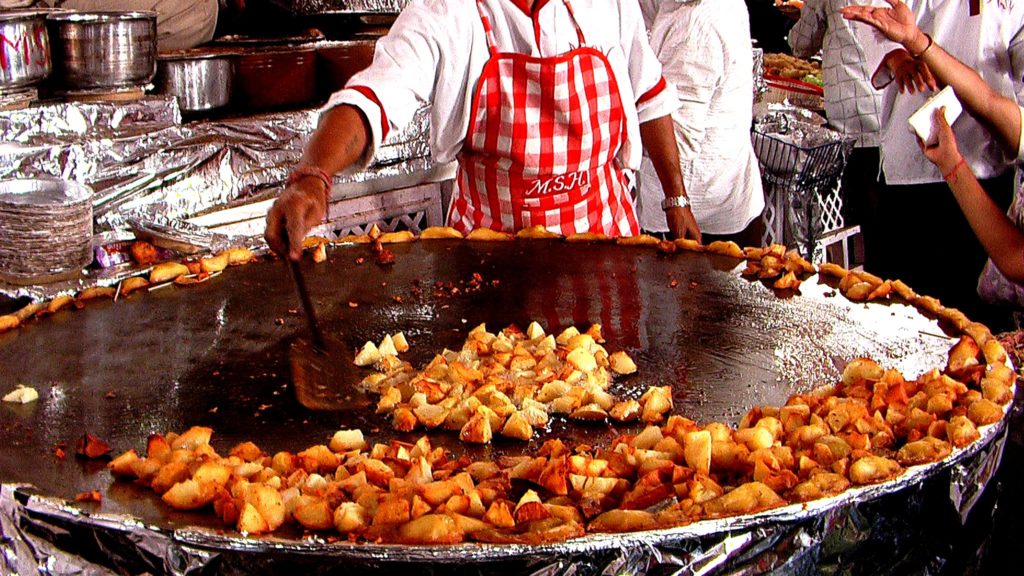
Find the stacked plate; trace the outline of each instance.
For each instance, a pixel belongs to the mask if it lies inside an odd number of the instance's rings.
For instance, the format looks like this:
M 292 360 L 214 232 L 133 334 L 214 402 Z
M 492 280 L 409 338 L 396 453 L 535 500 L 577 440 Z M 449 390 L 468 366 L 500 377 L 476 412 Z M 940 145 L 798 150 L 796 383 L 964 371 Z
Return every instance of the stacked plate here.
M 92 260 L 92 191 L 86 186 L 65 180 L 46 178 L 0 180 L 0 280 L 16 284 L 39 284 L 77 277 Z

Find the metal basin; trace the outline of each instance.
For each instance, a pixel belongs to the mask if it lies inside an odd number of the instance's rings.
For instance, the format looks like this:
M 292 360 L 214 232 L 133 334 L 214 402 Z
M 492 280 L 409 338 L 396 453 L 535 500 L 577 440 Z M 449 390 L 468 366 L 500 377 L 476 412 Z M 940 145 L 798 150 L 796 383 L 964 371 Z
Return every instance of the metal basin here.
M 122 12 L 100 11 L 96 12 L 67 12 L 50 14 L 47 21 L 53 61 L 53 78 L 56 89 L 63 90 L 111 89 L 146 85 L 152 80 L 156 72 L 157 35 L 156 30 L 156 12 L 148 11 Z
M 50 48 L 46 25 L 46 12 L 40 11 L 23 10 L 19 11 L 0 12 L 0 93 L 32 86 L 49 76 L 51 68 Z
M 226 106 L 230 103 L 234 81 L 236 55 L 226 51 L 202 50 L 186 50 L 162 53 L 158 56 L 157 74 L 154 82 L 156 93 L 176 96 L 180 110 L 184 113 L 195 113 L 219 109 Z

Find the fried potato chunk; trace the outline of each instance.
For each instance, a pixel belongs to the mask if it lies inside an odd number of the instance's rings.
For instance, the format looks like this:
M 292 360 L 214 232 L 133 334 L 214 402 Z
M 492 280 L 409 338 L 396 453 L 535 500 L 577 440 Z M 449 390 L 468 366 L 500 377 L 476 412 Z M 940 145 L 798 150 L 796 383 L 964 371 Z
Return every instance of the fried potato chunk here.
M 513 239 L 512 235 L 507 233 L 494 230 L 487 228 L 476 228 L 469 233 L 466 237 L 467 240 L 476 241 L 509 241 Z
M 879 456 L 869 455 L 858 459 L 850 465 L 849 472 L 849 478 L 854 484 L 861 485 L 878 483 L 893 478 L 903 471 L 898 462 L 884 457 Z
M 920 440 L 909 442 L 899 449 L 896 456 L 896 460 L 903 466 L 910 466 L 936 462 L 943 459 L 951 453 L 952 447 L 948 442 L 930 436 L 926 436 Z
M 656 523 L 654 515 L 644 510 L 633 510 L 613 509 L 599 515 L 590 522 L 587 527 L 588 531 L 618 533 L 655 529 Z
M 560 238 L 561 234 L 547 230 L 543 225 L 535 225 L 530 227 L 521 229 L 516 233 L 516 237 L 526 239 L 539 239 Z
M 717 498 L 704 502 L 704 511 L 713 517 L 752 513 L 783 505 L 787 503 L 765 484 L 758 482 L 747 482 Z
M 158 284 L 174 280 L 180 276 L 189 274 L 188 267 L 178 262 L 164 262 L 154 266 L 150 272 L 149 278 L 149 282 L 153 284 Z
M 453 544 L 461 542 L 464 538 L 464 534 L 456 522 L 451 516 L 443 514 L 426 514 L 402 525 L 398 531 L 398 542 L 406 544 Z
M 434 239 L 462 239 L 463 237 L 462 233 L 455 229 L 450 227 L 429 227 L 420 233 L 420 238 L 425 240 Z

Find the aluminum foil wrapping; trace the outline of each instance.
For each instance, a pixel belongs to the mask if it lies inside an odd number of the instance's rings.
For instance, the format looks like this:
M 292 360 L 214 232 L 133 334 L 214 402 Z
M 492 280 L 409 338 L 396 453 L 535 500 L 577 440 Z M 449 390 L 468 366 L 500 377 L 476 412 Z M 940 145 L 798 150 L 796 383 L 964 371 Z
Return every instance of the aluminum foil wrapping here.
M 415 567 L 418 573 L 490 574 L 500 572 L 542 575 L 565 574 L 762 574 L 767 572 L 800 575 L 835 573 L 856 565 L 858 573 L 929 573 L 948 563 L 955 553 L 980 562 L 977 550 L 954 550 L 958 539 L 965 538 L 959 502 L 949 496 L 962 487 L 985 489 L 989 476 L 972 473 L 997 467 L 1006 437 L 1005 420 L 984 430 L 982 439 L 944 462 L 914 468 L 893 482 L 850 490 L 838 496 L 741 517 L 703 521 L 679 528 L 622 534 L 595 534 L 573 540 L 538 546 L 475 544 L 448 546 L 410 546 L 328 542 L 317 536 L 299 539 L 234 537 L 211 529 L 161 530 L 122 515 L 86 512 L 61 500 L 35 494 L 29 485 L 0 485 L 0 565 L 7 572 L 69 575 L 119 573 L 278 573 L 295 569 L 305 573 L 333 573 L 342 567 L 364 573 Z
M 274 3 L 293 13 L 304 15 L 331 14 L 398 14 L 411 0 L 273 0 Z
M 0 145 L 0 177 L 55 176 L 87 184 L 94 190 L 95 243 L 132 237 L 130 221 L 171 225 L 196 215 L 269 199 L 278 193 L 318 122 L 318 108 L 220 120 L 199 121 L 183 124 L 175 99 L 159 96 L 128 103 L 52 103 L 0 115 L 0 131 L 6 144 Z M 429 158 L 429 106 L 418 111 L 409 124 L 390 133 L 367 168 L 336 175 L 334 201 L 387 189 L 413 185 L 436 173 L 437 165 Z M 117 269 L 87 270 L 79 280 L 29 287 L 0 286 L 0 293 L 15 298 L 48 299 L 96 285 L 110 285 L 145 270 L 123 266 Z M 230 243 L 257 246 L 261 230 L 249 230 L 251 237 L 230 237 Z
M 764 78 L 764 51 L 760 48 L 752 48 L 753 60 L 753 88 L 754 92 L 753 96 L 755 102 L 759 102 L 768 89 L 768 85 Z

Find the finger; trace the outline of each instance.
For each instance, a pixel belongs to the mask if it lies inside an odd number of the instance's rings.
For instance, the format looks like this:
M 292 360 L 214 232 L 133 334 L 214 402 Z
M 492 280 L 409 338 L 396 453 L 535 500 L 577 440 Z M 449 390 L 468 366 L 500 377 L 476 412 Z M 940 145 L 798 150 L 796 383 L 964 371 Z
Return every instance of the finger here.
M 893 9 L 897 8 L 898 5 L 902 3 L 901 0 L 885 0 Z
M 275 206 L 273 206 L 267 215 L 267 221 L 264 234 L 264 238 L 271 250 L 279 255 L 284 255 L 287 249 L 281 239 L 281 227 L 280 218 Z
M 926 83 L 928 88 L 934 91 L 938 89 L 936 80 L 931 70 L 926 64 L 922 64 L 921 69 L 922 76 Z
M 289 259 L 297 261 L 302 259 L 302 243 L 307 231 L 304 222 L 304 218 L 298 217 L 298 215 L 293 215 L 287 219 L 285 223 L 285 228 L 287 232 L 287 242 L 286 251 Z

